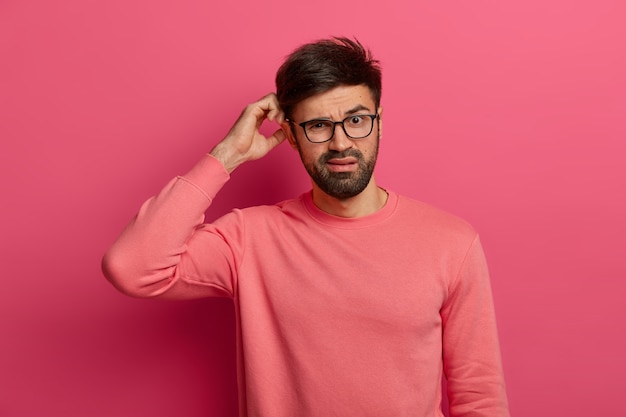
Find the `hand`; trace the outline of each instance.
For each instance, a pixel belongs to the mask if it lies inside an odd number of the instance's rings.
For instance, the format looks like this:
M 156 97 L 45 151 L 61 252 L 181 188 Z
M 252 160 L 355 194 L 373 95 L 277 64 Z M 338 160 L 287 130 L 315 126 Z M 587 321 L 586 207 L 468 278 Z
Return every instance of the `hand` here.
M 256 102 L 249 104 L 244 110 L 225 138 L 211 151 L 212 155 L 221 162 L 229 173 L 235 169 L 244 162 L 261 158 L 282 142 L 286 137 L 282 129 L 276 130 L 270 137 L 266 137 L 258 131 L 264 120 L 275 121 L 280 125 L 284 120 L 285 116 L 280 108 L 275 93 L 270 93 Z

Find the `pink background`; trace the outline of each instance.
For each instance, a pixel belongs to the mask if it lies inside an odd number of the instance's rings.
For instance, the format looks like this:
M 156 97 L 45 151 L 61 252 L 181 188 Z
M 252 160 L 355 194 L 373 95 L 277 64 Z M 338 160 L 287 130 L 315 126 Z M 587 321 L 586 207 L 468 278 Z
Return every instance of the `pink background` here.
M 273 89 L 273 75 L 284 56 L 300 43 L 331 35 L 354 35 L 371 47 L 384 66 L 385 129 L 377 175 L 381 185 L 433 204 L 466 218 L 479 229 L 490 263 L 512 414 L 519 417 L 622 415 L 626 353 L 624 299 L 626 275 L 626 27 L 624 2 L 581 0 L 472 1 L 250 2 L 167 0 L 1 0 L 0 5 L 0 165 L 2 290 L 0 294 L 0 416 L 152 416 L 232 416 L 236 410 L 233 314 L 228 300 L 171 303 L 130 299 L 119 294 L 101 277 L 99 258 L 144 201 L 173 176 L 184 172 L 224 135 L 244 105 Z M 231 207 L 271 202 L 300 193 L 309 183 L 294 151 L 283 145 L 265 159 L 240 168 L 210 214 L 215 217 Z

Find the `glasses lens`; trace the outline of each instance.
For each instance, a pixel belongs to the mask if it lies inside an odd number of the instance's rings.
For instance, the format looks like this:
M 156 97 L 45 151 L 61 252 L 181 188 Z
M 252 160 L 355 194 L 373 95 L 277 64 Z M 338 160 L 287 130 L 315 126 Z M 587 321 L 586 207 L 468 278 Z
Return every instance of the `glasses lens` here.
M 345 131 L 349 137 L 354 138 L 363 138 L 369 135 L 373 128 L 373 118 L 368 115 L 353 115 L 343 120 L 343 124 Z
M 334 128 L 334 123 L 329 120 L 313 120 L 308 122 L 304 124 L 304 129 L 308 139 L 313 142 L 323 142 L 328 140 L 333 136 Z

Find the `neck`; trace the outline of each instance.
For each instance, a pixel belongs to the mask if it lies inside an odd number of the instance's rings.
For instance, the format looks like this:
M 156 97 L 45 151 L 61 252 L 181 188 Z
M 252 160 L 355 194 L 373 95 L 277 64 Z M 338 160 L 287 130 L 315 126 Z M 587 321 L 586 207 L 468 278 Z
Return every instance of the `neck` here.
M 378 187 L 373 176 L 368 185 L 362 192 L 355 196 L 345 199 L 339 199 L 326 194 L 313 183 L 313 203 L 320 209 L 328 213 L 339 217 L 350 218 L 362 217 L 372 214 L 380 209 L 385 205 L 388 195 L 386 191 Z

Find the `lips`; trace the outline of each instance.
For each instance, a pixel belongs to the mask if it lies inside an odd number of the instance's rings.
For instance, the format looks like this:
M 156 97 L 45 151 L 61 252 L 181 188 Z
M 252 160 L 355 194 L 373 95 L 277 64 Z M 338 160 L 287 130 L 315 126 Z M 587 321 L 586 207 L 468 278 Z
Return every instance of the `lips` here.
M 358 159 L 353 157 L 346 157 L 344 158 L 334 158 L 327 160 L 326 164 L 331 171 L 337 172 L 341 172 L 352 171 L 358 167 Z
M 346 157 L 344 158 L 333 158 L 327 161 L 327 163 L 337 165 L 345 165 L 354 164 L 358 163 L 358 159 L 357 159 L 353 157 Z

